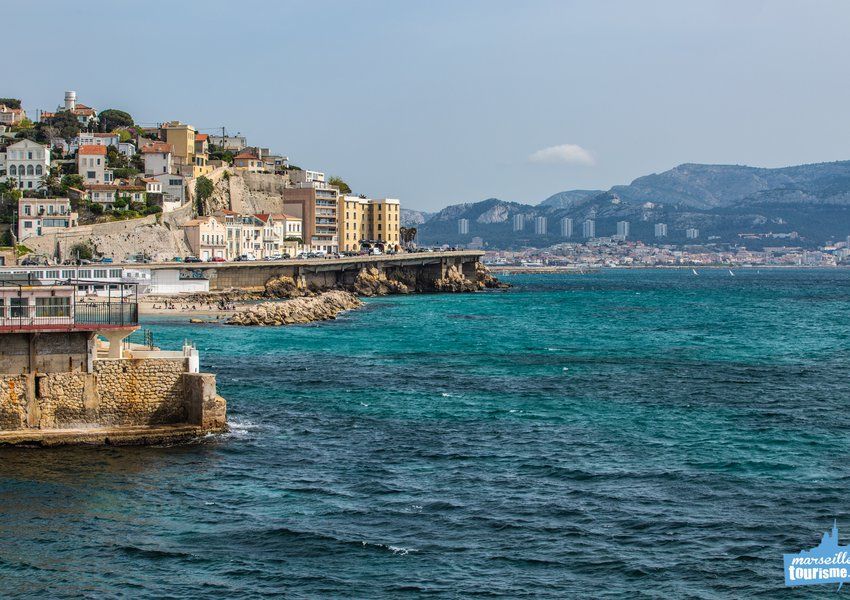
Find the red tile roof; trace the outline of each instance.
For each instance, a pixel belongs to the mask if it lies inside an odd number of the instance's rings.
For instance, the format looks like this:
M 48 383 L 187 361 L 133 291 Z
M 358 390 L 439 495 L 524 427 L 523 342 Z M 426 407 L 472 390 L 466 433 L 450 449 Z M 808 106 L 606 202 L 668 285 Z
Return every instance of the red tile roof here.
M 246 151 L 244 151 L 234 157 L 234 159 L 249 159 L 258 160 L 258 157 L 256 155 Z
M 141 153 L 170 153 L 174 151 L 172 145 L 164 142 L 153 142 L 143 146 L 141 149 Z
M 208 140 L 208 134 L 204 134 L 196 133 L 195 138 L 196 141 L 204 141 Z
M 78 151 L 78 154 L 83 155 L 100 155 L 104 156 L 107 154 L 107 150 L 106 146 L 96 145 L 81 145 Z

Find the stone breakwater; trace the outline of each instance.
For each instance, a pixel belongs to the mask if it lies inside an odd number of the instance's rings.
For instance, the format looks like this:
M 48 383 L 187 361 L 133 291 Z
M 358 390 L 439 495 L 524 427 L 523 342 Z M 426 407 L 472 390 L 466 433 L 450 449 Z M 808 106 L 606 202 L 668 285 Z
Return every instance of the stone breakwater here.
M 316 296 L 294 298 L 279 302 L 268 302 L 248 307 L 237 313 L 227 320 L 225 324 L 248 326 L 276 326 L 294 324 L 301 324 L 319 321 L 335 319 L 339 313 L 360 307 L 363 303 L 353 293 L 336 290 L 322 293 Z

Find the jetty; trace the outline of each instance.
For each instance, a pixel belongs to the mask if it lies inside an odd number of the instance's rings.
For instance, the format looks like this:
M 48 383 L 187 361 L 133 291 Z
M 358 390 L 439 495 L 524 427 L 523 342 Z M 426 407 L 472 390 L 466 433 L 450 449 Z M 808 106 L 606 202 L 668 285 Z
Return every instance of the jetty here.
M 44 284 L 29 278 L 0 280 L 0 445 L 125 444 L 171 443 L 226 429 L 226 401 L 216 393 L 215 375 L 199 371 L 199 352 L 189 344 L 176 351 L 163 351 L 152 345 L 127 344 L 126 338 L 139 328 L 137 297 L 124 294 L 102 298 L 78 295 L 92 284 L 88 281 L 69 280 L 60 285 Z

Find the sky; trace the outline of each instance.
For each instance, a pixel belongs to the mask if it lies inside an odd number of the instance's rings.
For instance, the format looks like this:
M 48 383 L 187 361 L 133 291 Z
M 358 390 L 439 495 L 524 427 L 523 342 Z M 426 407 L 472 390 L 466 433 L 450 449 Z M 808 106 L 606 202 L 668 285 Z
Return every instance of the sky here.
M 843 0 L 753 0 L 713 1 L 571 0 L 287 1 L 218 1 L 45 0 L 4 5 L 4 46 L 7 55 L 0 78 L 0 97 L 21 97 L 29 114 L 61 105 L 65 90 L 76 90 L 78 101 L 99 109 L 123 108 L 143 125 L 178 119 L 210 134 L 221 128 L 248 136 L 248 142 L 288 156 L 293 164 L 343 177 L 357 194 L 399 198 L 404 208 L 431 211 L 453 204 L 492 197 L 534 204 L 561 190 L 604 189 L 687 162 L 773 166 L 850 159 L 850 49 L 845 36 L 850 20 L 850 3 Z

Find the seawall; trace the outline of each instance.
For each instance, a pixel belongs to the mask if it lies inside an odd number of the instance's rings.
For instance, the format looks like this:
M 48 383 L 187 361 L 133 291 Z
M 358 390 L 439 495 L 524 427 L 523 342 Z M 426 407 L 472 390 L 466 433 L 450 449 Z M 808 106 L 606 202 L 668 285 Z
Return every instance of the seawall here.
M 76 443 L 121 444 L 163 443 L 182 440 L 225 428 L 226 402 L 216 394 L 214 375 L 191 372 L 188 357 L 146 358 L 97 359 L 92 362 L 92 371 L 72 370 L 64 372 L 10 374 L 0 375 L 0 444 L 50 445 Z
M 164 263 L 144 265 L 152 270 L 190 270 L 201 274 L 209 279 L 211 292 L 232 289 L 262 289 L 269 280 L 282 277 L 289 277 L 307 289 L 353 289 L 362 270 L 376 269 L 391 279 L 403 282 L 413 291 L 440 291 L 439 281 L 460 277 L 470 282 L 477 282 L 482 276 L 480 262 L 484 252 L 470 251 L 453 251 L 426 253 L 407 253 L 396 255 L 362 256 L 333 259 L 321 259 L 184 264 L 174 263 Z

